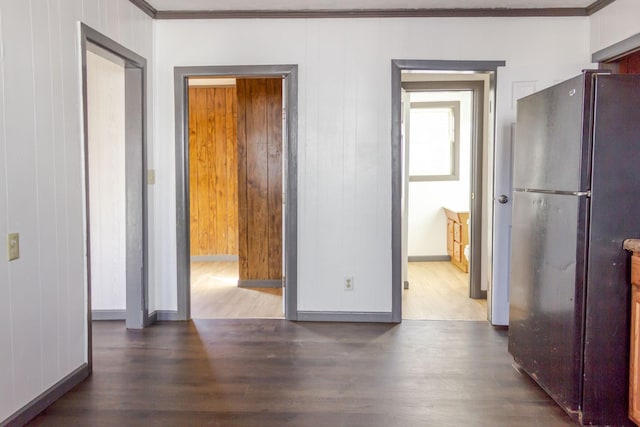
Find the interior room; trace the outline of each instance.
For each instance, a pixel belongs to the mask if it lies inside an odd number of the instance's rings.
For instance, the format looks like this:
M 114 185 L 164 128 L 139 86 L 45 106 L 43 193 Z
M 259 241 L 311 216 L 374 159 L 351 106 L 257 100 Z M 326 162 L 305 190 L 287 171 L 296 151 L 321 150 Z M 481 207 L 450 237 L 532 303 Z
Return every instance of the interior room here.
M 407 278 L 404 284 L 403 301 L 403 319 L 459 320 L 487 320 L 486 291 L 476 295 L 471 291 L 471 218 L 472 180 L 482 181 L 482 166 L 474 164 L 478 147 L 483 145 L 484 118 L 480 106 L 485 103 L 483 86 L 487 77 L 483 74 L 457 73 L 442 74 L 416 71 L 403 73 L 403 142 L 405 166 L 404 205 L 407 213 L 403 220 L 403 249 L 406 245 Z M 474 250 L 479 258 L 481 246 L 477 245 Z M 482 218 L 479 211 L 473 218 Z
M 191 299 L 191 318 L 283 318 L 282 278 L 283 257 L 282 174 L 283 170 L 282 147 L 282 79 L 193 77 L 188 80 L 189 176 Z
M 640 1 L 631 0 L 407 0 L 402 4 L 381 0 L 273 0 L 27 0 L 0 0 L 0 233 L 6 240 L 0 251 L 0 426 L 45 425 L 319 425 L 378 426 L 471 425 L 508 426 L 633 425 L 640 422 L 640 347 L 633 338 L 640 276 L 629 277 L 638 258 L 622 245 L 640 226 L 636 192 L 619 194 L 636 180 L 634 123 L 640 123 L 636 77 L 640 72 Z M 545 188 L 517 187 L 514 159 L 522 158 L 524 139 L 550 135 L 523 121 L 546 90 L 573 106 L 571 119 L 548 129 L 594 123 L 594 131 L 580 133 L 589 144 L 615 121 L 585 120 L 576 112 L 627 118 L 616 129 L 628 155 L 616 159 L 615 180 L 602 179 L 600 166 L 582 169 L 599 187 L 566 190 L 581 203 L 578 216 L 551 203 Z M 402 127 L 413 122 L 411 103 L 417 116 L 448 117 L 449 148 L 423 156 L 402 137 L 421 130 Z M 526 240 L 530 218 L 521 213 L 546 209 L 560 231 L 569 223 L 588 244 L 549 257 L 559 233 L 547 229 Z M 118 88 L 89 82 L 95 52 L 118 77 Z M 562 298 L 535 298 L 511 279 L 536 281 L 536 290 L 557 289 L 550 277 L 565 278 Z M 552 340 L 574 350 L 574 356 L 548 349 L 542 373 L 525 358 Z M 626 212 L 598 236 L 590 232 L 602 206 Z M 436 75 L 454 76 L 483 90 L 482 97 L 442 87 Z M 571 381 L 557 394 L 541 380 L 568 366 L 561 360 L 571 360 Z M 574 107 L 609 94 L 617 86 L 625 93 L 599 110 Z M 544 166 L 565 161 L 541 147 L 530 156 Z M 197 145 L 202 135 L 224 135 L 219 144 Z M 113 101 L 93 107 L 90 89 Z M 601 280 L 570 281 L 599 270 Z M 580 285 L 602 283 L 597 297 Z M 589 157 L 608 156 L 599 141 Z M 472 138 L 468 142 L 466 115 L 473 115 Z M 99 125 L 88 110 L 101 111 L 105 122 Z M 569 332 L 554 321 L 576 320 Z M 548 317 L 533 310 L 547 301 Z M 538 331 L 535 341 L 515 331 Z M 532 244 L 545 253 L 528 257 Z M 566 306 L 585 316 L 567 316 Z M 606 361 L 596 349 L 610 348 Z M 541 103 L 546 114 L 558 105 Z M 469 113 L 467 103 L 480 103 Z

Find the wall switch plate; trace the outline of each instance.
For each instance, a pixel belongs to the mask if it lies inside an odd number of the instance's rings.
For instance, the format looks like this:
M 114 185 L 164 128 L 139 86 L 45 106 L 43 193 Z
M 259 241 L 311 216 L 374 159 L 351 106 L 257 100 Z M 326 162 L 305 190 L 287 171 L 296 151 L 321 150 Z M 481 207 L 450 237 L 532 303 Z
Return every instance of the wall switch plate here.
M 354 286 L 353 277 L 351 276 L 349 277 L 345 277 L 344 280 L 344 287 L 345 291 L 352 291 Z
M 10 233 L 7 237 L 7 243 L 8 261 L 15 260 L 19 258 L 19 233 Z
M 147 172 L 147 184 L 150 185 L 154 185 L 156 180 L 155 177 L 155 170 L 153 169 L 148 169 Z

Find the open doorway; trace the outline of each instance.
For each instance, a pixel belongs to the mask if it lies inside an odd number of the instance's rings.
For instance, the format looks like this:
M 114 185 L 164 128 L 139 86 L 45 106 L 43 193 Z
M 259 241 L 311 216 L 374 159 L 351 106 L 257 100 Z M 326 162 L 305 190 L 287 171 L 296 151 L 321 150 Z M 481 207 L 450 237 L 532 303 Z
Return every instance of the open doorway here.
M 489 318 L 487 306 L 478 300 L 486 299 L 489 272 L 484 266 L 491 239 L 491 204 L 484 195 L 492 193 L 492 167 L 493 113 L 491 109 L 495 85 L 495 70 L 504 62 L 462 61 L 411 61 L 393 60 L 392 65 L 392 175 L 393 179 L 392 240 L 392 270 L 393 280 L 392 297 L 393 321 L 400 321 L 403 317 L 403 302 L 407 302 L 407 318 L 461 319 L 476 320 Z M 414 121 L 433 121 L 440 116 L 445 139 L 440 148 L 410 144 L 412 114 Z M 429 292 L 415 292 L 415 297 L 407 296 L 412 292 L 409 268 L 420 271 L 412 274 L 415 288 L 436 287 Z M 413 244 L 411 250 L 419 246 L 428 253 L 411 254 L 411 260 L 422 265 L 410 264 L 410 239 L 424 243 L 420 245 Z M 410 223 L 410 216 L 416 217 L 423 216 L 422 227 Z M 417 171 L 411 165 L 412 147 L 417 159 Z M 466 143 L 460 139 L 466 125 Z M 413 132 L 426 133 L 417 126 Z M 461 164 L 467 155 L 470 161 Z M 447 288 L 456 288 L 452 295 Z M 414 298 L 411 307 L 407 301 Z
M 473 182 L 481 178 L 481 163 L 472 157 L 474 153 L 481 153 L 477 146 L 482 146 L 484 75 L 476 75 L 477 80 L 460 80 L 461 74 L 431 74 L 410 71 L 402 73 L 403 101 L 403 137 L 405 180 L 404 185 L 403 247 L 407 254 L 403 261 L 403 269 L 406 273 L 403 296 L 403 318 L 408 319 L 435 320 L 487 320 L 486 291 L 477 292 L 470 278 L 471 242 L 471 199 Z M 474 214 L 474 219 L 482 216 Z
M 297 230 L 297 202 L 296 198 L 297 174 L 297 65 L 274 66 L 176 67 L 175 72 L 176 96 L 176 135 L 178 319 L 197 317 L 281 317 L 283 313 L 287 319 L 295 320 L 297 316 L 296 278 Z M 205 189 L 219 201 L 213 205 L 198 193 Z M 206 134 L 200 136 L 208 143 L 198 145 L 199 129 L 206 129 Z M 213 134 L 221 134 L 219 143 L 211 143 Z M 191 114 L 199 109 L 198 104 L 202 104 L 201 113 Z M 211 244 L 214 233 L 217 243 Z
M 92 320 L 122 320 L 127 329 L 142 329 L 152 322 L 148 314 L 147 218 L 145 109 L 144 105 L 146 60 L 82 23 L 81 34 L 84 145 L 85 230 L 87 259 L 88 363 L 91 367 Z
M 284 314 L 282 279 L 283 275 L 283 155 L 283 81 L 282 77 L 258 78 L 200 76 L 188 78 L 189 176 L 189 215 L 191 271 L 191 318 L 281 318 Z

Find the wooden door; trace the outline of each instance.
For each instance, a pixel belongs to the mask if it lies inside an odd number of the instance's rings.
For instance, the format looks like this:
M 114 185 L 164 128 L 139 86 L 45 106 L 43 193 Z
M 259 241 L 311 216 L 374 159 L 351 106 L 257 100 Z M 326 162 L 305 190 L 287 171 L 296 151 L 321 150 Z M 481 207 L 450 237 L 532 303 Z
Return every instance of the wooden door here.
M 237 90 L 238 108 L 237 117 L 238 174 L 239 276 L 239 286 L 257 287 L 264 286 L 277 287 L 281 286 L 282 272 L 282 124 L 282 79 L 274 78 L 249 78 L 237 80 Z

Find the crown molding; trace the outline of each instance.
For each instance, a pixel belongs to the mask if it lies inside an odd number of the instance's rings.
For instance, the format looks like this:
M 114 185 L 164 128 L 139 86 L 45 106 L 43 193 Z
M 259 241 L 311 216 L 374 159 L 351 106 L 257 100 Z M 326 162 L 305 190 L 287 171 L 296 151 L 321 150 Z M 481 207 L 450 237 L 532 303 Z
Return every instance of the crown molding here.
M 587 11 L 587 15 L 591 16 L 592 15 L 615 1 L 616 0 L 598 0 L 586 7 L 585 10 Z
M 331 18 L 454 18 L 481 17 L 572 17 L 589 16 L 604 8 L 616 0 L 598 0 L 584 8 L 579 7 L 563 8 L 429 8 L 407 9 L 342 9 L 308 10 L 157 10 L 145 0 L 128 0 L 154 19 L 308 19 Z
M 136 6 L 146 14 L 152 18 L 155 19 L 158 12 L 154 7 L 145 0 L 128 0 Z

